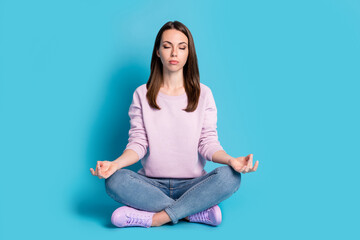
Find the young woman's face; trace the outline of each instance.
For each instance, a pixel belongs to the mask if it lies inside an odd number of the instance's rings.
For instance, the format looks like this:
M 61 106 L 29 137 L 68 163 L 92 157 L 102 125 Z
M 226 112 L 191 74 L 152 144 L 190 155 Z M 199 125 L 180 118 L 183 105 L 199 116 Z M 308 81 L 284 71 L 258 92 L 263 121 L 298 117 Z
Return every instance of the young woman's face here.
M 188 39 L 184 33 L 174 29 L 170 29 L 163 32 L 162 37 L 160 44 L 159 50 L 157 50 L 157 55 L 161 60 L 165 71 L 170 71 L 174 72 L 182 69 L 186 63 L 188 56 L 189 51 L 188 50 Z M 171 62 L 172 59 L 178 62 Z

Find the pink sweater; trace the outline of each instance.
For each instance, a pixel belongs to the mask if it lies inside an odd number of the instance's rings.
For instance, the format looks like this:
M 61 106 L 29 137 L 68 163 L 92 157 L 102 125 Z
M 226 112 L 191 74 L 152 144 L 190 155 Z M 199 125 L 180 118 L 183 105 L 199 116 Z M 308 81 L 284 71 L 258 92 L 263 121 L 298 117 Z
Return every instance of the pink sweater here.
M 207 173 L 204 169 L 207 160 L 212 160 L 212 155 L 217 151 L 223 149 L 218 140 L 217 127 L 217 111 L 211 88 L 201 83 L 201 92 L 198 107 L 194 112 L 189 113 L 182 110 L 186 108 L 187 104 L 187 97 L 186 93 L 178 96 L 172 96 L 159 92 L 156 101 L 161 110 L 155 110 L 151 108 L 146 99 L 146 84 L 139 86 L 133 94 L 133 99 L 129 109 L 130 124 L 129 139 L 126 149 L 132 149 L 137 153 L 143 167 L 137 173 L 150 177 L 161 178 L 193 178 L 201 176 Z

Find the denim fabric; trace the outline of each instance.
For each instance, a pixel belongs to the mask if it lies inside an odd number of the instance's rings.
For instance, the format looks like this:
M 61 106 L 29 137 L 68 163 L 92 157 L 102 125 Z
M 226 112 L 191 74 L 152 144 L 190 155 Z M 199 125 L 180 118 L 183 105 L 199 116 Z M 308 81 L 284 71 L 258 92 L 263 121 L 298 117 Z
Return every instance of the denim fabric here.
M 128 206 L 141 210 L 153 212 L 158 212 L 165 210 L 171 219 L 173 224 L 177 224 L 179 220 L 196 213 L 200 212 L 220 203 L 222 201 L 228 198 L 239 189 L 241 180 L 241 173 L 237 172 L 227 165 L 217 168 L 203 176 L 195 178 L 156 178 L 148 177 L 127 169 L 118 169 L 115 173 L 105 180 L 105 185 L 107 194 L 116 201 Z

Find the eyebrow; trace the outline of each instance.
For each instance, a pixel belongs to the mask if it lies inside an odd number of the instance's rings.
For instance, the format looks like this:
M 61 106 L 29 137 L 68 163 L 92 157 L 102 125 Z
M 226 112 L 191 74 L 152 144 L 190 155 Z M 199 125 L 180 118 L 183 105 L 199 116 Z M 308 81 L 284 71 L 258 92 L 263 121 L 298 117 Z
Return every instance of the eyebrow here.
M 171 44 L 171 45 L 173 44 L 169 41 L 163 41 L 163 43 L 167 42 Z M 187 43 L 185 42 L 181 42 L 178 44 L 182 44 L 183 43 L 187 45 Z

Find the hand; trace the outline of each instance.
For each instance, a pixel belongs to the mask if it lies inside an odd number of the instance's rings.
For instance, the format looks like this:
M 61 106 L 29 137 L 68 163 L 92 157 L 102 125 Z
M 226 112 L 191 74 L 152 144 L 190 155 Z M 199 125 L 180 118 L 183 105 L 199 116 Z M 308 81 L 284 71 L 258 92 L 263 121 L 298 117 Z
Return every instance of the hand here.
M 118 170 L 118 168 L 117 164 L 111 161 L 97 161 L 97 164 L 95 172 L 92 167 L 91 169 L 90 167 L 90 172 L 93 174 L 91 175 L 98 176 L 100 180 L 101 179 L 110 177 L 112 174 Z
M 241 173 L 245 173 L 254 172 L 256 171 L 259 163 L 259 161 L 256 161 L 253 167 L 253 154 L 250 154 L 245 157 L 232 158 L 230 159 L 228 164 L 236 171 Z

